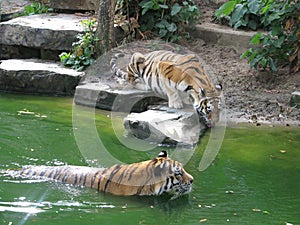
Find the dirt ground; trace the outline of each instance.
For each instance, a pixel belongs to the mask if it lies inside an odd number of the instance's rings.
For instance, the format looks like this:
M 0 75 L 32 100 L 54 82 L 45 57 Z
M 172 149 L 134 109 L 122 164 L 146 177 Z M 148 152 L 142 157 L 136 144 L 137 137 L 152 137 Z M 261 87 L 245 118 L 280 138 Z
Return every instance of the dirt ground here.
M 300 90 L 300 72 L 288 75 L 287 68 L 280 69 L 278 73 L 273 73 L 251 69 L 249 67 L 246 60 L 241 60 L 239 55 L 233 48 L 215 45 L 206 44 L 203 40 L 198 39 L 194 39 L 191 43 L 185 44 L 189 48 L 199 54 L 201 58 L 205 61 L 214 72 L 223 87 L 227 110 L 229 119 L 236 121 L 247 121 L 259 125 L 263 122 L 275 124 L 280 123 L 285 125 L 295 124 L 300 127 L 300 109 L 293 108 L 289 106 L 290 97 L 292 92 Z M 217 6 L 201 0 L 199 2 L 201 13 L 201 21 L 210 22 L 212 18 L 213 11 Z

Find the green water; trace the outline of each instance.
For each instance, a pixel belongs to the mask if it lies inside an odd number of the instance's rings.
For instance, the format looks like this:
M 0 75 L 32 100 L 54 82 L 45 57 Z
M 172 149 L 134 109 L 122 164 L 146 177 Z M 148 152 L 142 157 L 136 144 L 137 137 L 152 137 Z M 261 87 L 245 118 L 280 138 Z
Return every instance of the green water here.
M 121 197 L 98 193 L 90 189 L 76 188 L 54 183 L 14 179 L 4 176 L 0 176 L 0 224 L 73 224 L 225 224 L 300 224 L 300 129 L 289 127 L 273 128 L 241 126 L 227 128 L 225 137 L 220 151 L 214 163 L 205 171 L 199 172 L 197 168 L 209 138 L 209 131 L 204 135 L 191 158 L 185 166 L 186 170 L 194 176 L 194 184 L 192 193 L 172 201 L 169 200 L 169 196 L 153 197 Z M 60 165 L 64 164 L 87 165 L 82 152 L 74 135 L 74 130 L 81 129 L 72 125 L 72 98 L 59 98 L 0 94 L 0 169 L 16 168 L 25 165 Z M 163 149 L 171 152 L 175 149 L 165 146 L 143 152 L 129 149 L 118 141 L 111 126 L 109 112 L 101 111 L 96 111 L 96 126 L 102 143 L 112 156 L 121 161 L 129 163 L 148 159 Z M 18 115 L 18 111 L 26 109 L 35 115 Z M 89 138 L 89 134 L 85 134 L 86 143 L 92 142 Z

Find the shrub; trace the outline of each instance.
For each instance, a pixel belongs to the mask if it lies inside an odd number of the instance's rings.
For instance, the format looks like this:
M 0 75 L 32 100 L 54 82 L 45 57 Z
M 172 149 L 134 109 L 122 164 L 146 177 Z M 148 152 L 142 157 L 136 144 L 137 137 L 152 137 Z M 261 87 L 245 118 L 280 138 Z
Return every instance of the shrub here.
M 137 22 L 139 23 L 141 32 L 150 31 L 163 39 L 167 41 L 175 41 L 179 39 L 186 34 L 184 27 L 187 24 L 191 26 L 199 19 L 200 13 L 198 6 L 194 4 L 193 0 L 144 0 L 137 4 L 138 1 L 132 0 L 119 0 L 118 5 L 121 12 L 119 13 L 126 15 L 128 21 L 129 21 L 129 17 L 133 17 L 137 18 Z M 129 5 L 134 6 L 130 8 Z M 126 1 L 126 4 L 123 2 Z

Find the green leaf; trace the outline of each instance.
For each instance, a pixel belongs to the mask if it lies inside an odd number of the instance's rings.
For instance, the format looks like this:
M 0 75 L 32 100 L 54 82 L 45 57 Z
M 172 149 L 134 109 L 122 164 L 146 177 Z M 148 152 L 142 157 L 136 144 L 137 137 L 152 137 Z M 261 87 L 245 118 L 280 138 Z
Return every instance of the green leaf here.
M 274 46 L 277 48 L 281 48 L 284 41 L 285 41 L 285 37 L 283 36 L 280 37 L 280 38 L 273 42 Z
M 282 31 L 282 27 L 280 25 L 276 24 L 274 25 L 272 25 L 271 28 L 271 32 L 272 36 L 278 36 Z
M 215 16 L 218 18 L 219 18 L 224 15 L 227 16 L 229 16 L 231 14 L 235 7 L 236 3 L 235 1 L 229 1 L 225 3 L 215 12 Z
M 198 12 L 199 10 L 197 6 L 195 5 L 189 5 L 188 10 L 190 12 Z
M 252 54 L 253 50 L 254 49 L 250 48 L 244 52 L 240 57 L 241 59 L 245 59 L 247 57 Z
M 230 23 L 233 25 L 239 21 L 241 21 L 247 11 L 246 5 L 245 7 L 243 4 L 237 4 L 235 7 L 234 12 L 233 10 L 232 16 L 230 20 Z
M 142 11 L 142 15 L 145 15 L 147 11 L 151 10 L 152 8 L 153 10 L 154 4 L 152 1 L 142 1 L 140 4 L 143 10 Z
M 272 71 L 277 71 L 277 69 L 274 62 L 272 58 L 270 56 L 269 60 L 269 64 L 271 68 Z
M 177 3 L 175 3 L 172 8 L 171 12 L 171 16 L 173 16 L 180 12 L 180 11 L 182 7 L 183 6 L 181 6 Z
M 160 29 L 164 29 L 166 27 L 166 23 L 163 19 L 162 21 L 156 24 L 155 26 Z
M 250 64 L 250 66 L 251 68 L 256 67 L 257 67 L 258 63 L 260 62 L 263 57 L 262 55 L 258 55 L 254 57 Z
M 257 14 L 259 11 L 262 3 L 261 0 L 251 0 L 253 1 L 248 1 L 248 6 L 250 13 L 255 14 Z
M 160 37 L 165 37 L 167 34 L 168 33 L 167 30 L 163 29 L 160 29 L 159 34 Z
M 279 19 L 280 19 L 280 14 L 278 13 L 273 13 L 269 15 L 268 16 L 266 19 L 266 24 L 264 25 L 268 25 L 272 24 L 273 21 Z
M 170 23 L 172 24 L 167 24 L 166 27 L 169 32 L 175 32 L 177 29 L 177 27 L 175 23 Z
M 240 20 L 235 23 L 233 28 L 236 29 L 244 24 L 243 23 L 243 22 L 244 21 Z
M 247 25 L 248 25 L 249 28 L 253 30 L 256 30 L 258 26 L 257 22 L 254 20 L 250 20 Z
M 262 13 L 260 14 L 266 14 L 264 13 L 268 12 L 269 8 L 271 5 L 270 3 L 268 4 L 264 7 L 262 8 L 260 12 Z
M 263 57 L 260 61 L 260 62 L 263 68 L 264 66 L 264 69 L 267 65 L 268 60 L 267 59 Z
M 164 9 L 168 9 L 169 8 L 168 5 L 163 4 L 159 4 L 160 8 Z
M 250 42 L 250 44 L 260 44 L 261 42 L 262 34 L 263 33 L 259 32 L 257 33 L 251 37 Z

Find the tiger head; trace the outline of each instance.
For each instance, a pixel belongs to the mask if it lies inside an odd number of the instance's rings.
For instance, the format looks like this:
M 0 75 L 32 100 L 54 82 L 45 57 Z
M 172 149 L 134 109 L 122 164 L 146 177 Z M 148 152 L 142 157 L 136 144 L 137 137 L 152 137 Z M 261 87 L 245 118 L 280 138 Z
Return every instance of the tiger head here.
M 154 169 L 154 175 L 157 176 L 161 177 L 164 181 L 162 185 L 159 190 L 158 194 L 167 193 L 173 194 L 173 195 L 172 199 L 176 198 L 180 196 L 191 192 L 192 188 L 193 178 L 193 176 L 186 172 L 181 163 L 175 160 L 168 158 L 168 155 L 166 151 L 161 151 L 163 152 L 159 153 L 158 157 L 152 160 L 153 163 L 158 162 L 160 162 L 158 166 Z M 165 177 L 160 175 L 164 174 L 166 176 Z
M 196 91 L 195 90 L 197 89 L 189 90 L 187 91 L 193 99 L 194 101 L 194 105 L 193 105 L 195 109 L 198 113 L 200 120 L 201 121 L 203 122 L 209 127 L 213 126 L 214 121 L 218 121 L 219 105 L 220 98 L 218 97 L 207 97 L 207 94 L 205 90 L 201 88 L 198 89 L 200 90 Z M 221 85 L 216 85 L 216 91 L 219 95 L 220 90 L 222 89 Z

